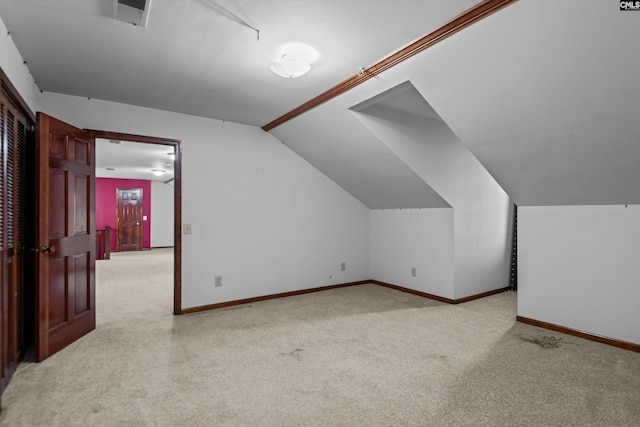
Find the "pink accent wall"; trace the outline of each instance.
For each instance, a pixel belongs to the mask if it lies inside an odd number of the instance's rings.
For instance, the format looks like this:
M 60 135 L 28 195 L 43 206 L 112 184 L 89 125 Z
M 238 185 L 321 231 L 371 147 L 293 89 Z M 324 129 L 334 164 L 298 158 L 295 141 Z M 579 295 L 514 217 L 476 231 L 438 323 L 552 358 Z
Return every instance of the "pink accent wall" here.
M 106 225 L 111 227 L 111 250 L 116 251 L 117 227 L 117 189 L 143 188 L 143 215 L 147 217 L 147 221 L 143 221 L 143 249 L 150 249 L 151 199 L 151 181 L 147 180 L 119 179 L 109 178 L 96 178 L 96 229 L 104 229 Z

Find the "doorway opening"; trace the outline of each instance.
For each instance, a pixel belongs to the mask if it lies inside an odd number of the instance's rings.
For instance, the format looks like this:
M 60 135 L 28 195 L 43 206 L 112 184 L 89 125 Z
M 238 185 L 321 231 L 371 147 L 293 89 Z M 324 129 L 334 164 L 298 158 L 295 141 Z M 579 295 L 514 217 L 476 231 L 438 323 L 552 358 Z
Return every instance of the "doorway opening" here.
M 173 248 L 173 314 L 182 314 L 181 298 L 181 144 L 179 140 L 95 130 L 90 130 L 96 141 L 96 188 L 99 193 L 99 180 L 106 179 L 114 190 L 101 198 L 100 194 L 96 194 L 96 227 L 100 228 L 107 225 L 112 227 L 111 241 L 106 243 L 114 250 L 119 252 L 133 250 L 168 249 Z

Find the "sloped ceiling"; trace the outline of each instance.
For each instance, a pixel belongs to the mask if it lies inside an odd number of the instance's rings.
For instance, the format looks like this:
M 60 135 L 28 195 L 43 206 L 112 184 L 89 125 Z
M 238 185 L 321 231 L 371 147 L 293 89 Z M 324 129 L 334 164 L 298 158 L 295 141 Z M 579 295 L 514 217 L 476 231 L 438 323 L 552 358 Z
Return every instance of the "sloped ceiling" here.
M 342 157 L 334 142 L 336 135 L 314 123 L 331 123 L 349 120 L 349 108 L 406 81 L 410 81 L 444 121 L 481 162 L 518 205 L 640 204 L 640 128 L 637 124 L 637 112 L 640 108 L 640 85 L 636 84 L 640 69 L 640 55 L 633 54 L 635 40 L 640 40 L 639 15 L 618 10 L 618 2 L 584 1 L 521 0 L 514 4 L 357 87 L 324 105 L 273 130 L 274 135 L 321 166 L 331 160 L 317 160 L 305 152 L 310 148 L 299 139 L 305 128 L 314 125 L 313 150 L 320 151 L 328 145 L 336 158 Z M 365 147 L 363 132 L 348 128 L 352 138 L 342 133 L 341 144 Z M 394 106 L 410 113 L 412 106 Z
M 354 114 L 347 109 L 333 107 L 332 101 L 274 129 L 271 133 L 371 209 L 399 208 L 432 208 L 451 207 L 448 203 L 403 162 L 382 142 L 362 124 Z
M 423 84 L 423 94 L 448 124 L 519 205 L 567 205 L 640 203 L 640 127 L 637 122 L 640 105 L 640 58 L 634 46 L 640 38 L 640 15 L 619 10 L 618 2 L 598 1 L 550 1 L 522 0 L 450 39 L 432 60 L 426 55 L 416 67 L 428 70 L 435 82 Z
M 113 19 L 113 0 L 0 0 L 0 14 L 40 90 L 107 100 L 259 126 L 264 125 L 358 72 L 359 67 L 366 67 L 398 48 L 425 34 L 475 4 L 475 0 L 152 0 L 147 28 L 137 27 Z M 279 49 L 284 43 L 305 42 L 318 50 L 319 57 L 308 74 L 295 79 L 285 79 L 270 71 L 269 66 L 278 59 Z
M 617 1 L 593 0 L 520 0 L 342 95 L 271 130 L 272 134 L 369 206 L 443 206 L 447 203 L 353 117 L 352 107 L 408 81 L 519 205 L 625 204 L 640 203 L 640 126 L 636 125 L 640 102 L 640 56 L 636 52 L 640 36 L 639 13 L 620 11 Z M 117 101 L 261 126 L 301 104 L 410 41 L 471 6 L 475 1 L 406 0 L 350 1 L 154 0 L 149 28 L 141 29 L 110 20 L 109 1 L 1 0 L 0 14 L 41 89 Z M 271 74 L 267 68 L 278 45 L 294 38 L 314 44 L 323 57 L 304 78 L 288 80 Z M 409 105 L 393 105 L 396 110 L 416 111 Z M 260 29 L 260 42 L 247 24 Z

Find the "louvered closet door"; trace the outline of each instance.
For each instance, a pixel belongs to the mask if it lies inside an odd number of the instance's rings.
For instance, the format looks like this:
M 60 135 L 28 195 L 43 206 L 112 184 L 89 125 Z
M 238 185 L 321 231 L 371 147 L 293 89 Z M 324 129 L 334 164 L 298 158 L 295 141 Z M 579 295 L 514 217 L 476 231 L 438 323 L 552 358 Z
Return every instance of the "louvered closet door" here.
M 24 232 L 25 216 L 26 154 L 27 120 L 12 103 L 3 91 L 0 100 L 0 133 L 1 137 L 0 152 L 0 188 L 1 192 L 0 203 L 0 266 L 1 288 L 0 297 L 2 304 L 1 314 L 2 322 L 2 390 L 5 386 L 20 360 L 25 349 L 24 332 L 24 253 L 25 247 Z
M 7 359 L 8 353 L 8 324 L 5 315 L 7 311 L 5 307 L 5 294 L 8 293 L 7 284 L 7 279 L 5 273 L 5 209 L 5 200 L 6 196 L 5 185 L 5 155 L 6 139 L 5 132 L 6 110 L 6 104 L 3 95 L 0 99 L 0 329 L 2 329 L 0 347 L 0 391 L 3 391 L 8 382 L 9 368 L 9 363 Z

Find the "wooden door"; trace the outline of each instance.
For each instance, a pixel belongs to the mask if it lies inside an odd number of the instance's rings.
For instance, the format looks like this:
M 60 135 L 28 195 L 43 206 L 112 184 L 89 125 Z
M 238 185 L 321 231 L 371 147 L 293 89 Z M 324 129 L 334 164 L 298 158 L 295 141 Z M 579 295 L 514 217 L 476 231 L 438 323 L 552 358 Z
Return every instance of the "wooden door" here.
M 36 113 L 36 140 L 37 206 L 38 218 L 36 222 L 37 231 L 36 264 L 37 283 L 36 300 L 36 311 L 37 315 L 35 357 L 37 361 L 41 361 L 75 341 L 95 328 L 95 140 L 86 132 L 42 113 Z
M 142 234 L 143 212 L 143 191 L 140 187 L 133 189 L 117 189 L 117 251 L 138 251 L 142 250 Z
M 25 308 L 25 299 L 30 296 L 25 285 L 25 248 L 26 182 L 26 153 L 28 145 L 33 146 L 32 140 L 27 141 L 32 135 L 32 126 L 13 99 L 3 84 L 0 93 L 0 327 L 2 331 L 0 343 L 0 391 L 4 389 L 21 359 L 29 342 L 25 335 L 25 319 L 30 313 Z

